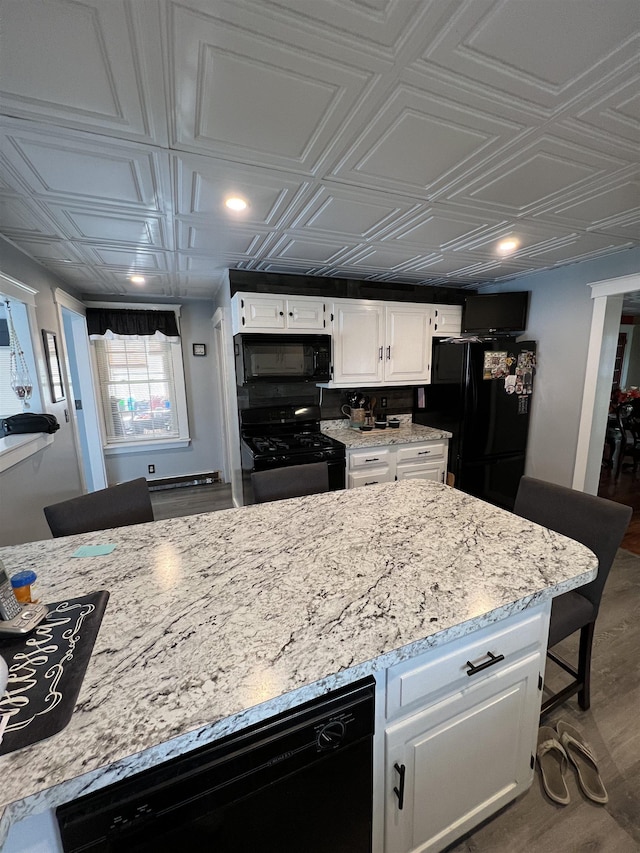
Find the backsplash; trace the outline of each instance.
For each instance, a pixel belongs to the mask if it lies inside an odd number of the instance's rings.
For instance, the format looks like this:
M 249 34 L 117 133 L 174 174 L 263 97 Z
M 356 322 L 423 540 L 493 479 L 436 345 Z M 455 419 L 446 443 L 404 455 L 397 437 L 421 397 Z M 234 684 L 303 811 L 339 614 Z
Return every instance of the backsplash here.
M 364 394 L 371 398 L 375 397 L 377 401 L 375 409 L 375 415 L 390 415 L 411 414 L 413 407 L 413 399 L 414 391 L 412 387 L 375 387 L 371 388 L 361 387 L 351 389 L 322 389 L 321 419 L 333 419 L 345 417 L 341 410 L 346 403 L 346 395 L 349 390 L 360 390 Z M 381 400 L 385 396 L 387 403 L 386 407 L 381 407 Z
M 368 388 L 364 387 L 349 389 L 320 389 L 311 383 L 274 383 L 266 382 L 237 388 L 239 409 L 286 405 L 321 405 L 321 419 L 341 419 L 345 417 L 341 410 L 346 403 L 346 395 L 349 391 L 359 390 L 371 398 L 376 397 L 377 402 L 375 414 L 392 416 L 412 413 L 414 392 L 413 387 L 380 387 Z M 387 403 L 386 409 L 381 406 L 381 400 L 385 396 Z

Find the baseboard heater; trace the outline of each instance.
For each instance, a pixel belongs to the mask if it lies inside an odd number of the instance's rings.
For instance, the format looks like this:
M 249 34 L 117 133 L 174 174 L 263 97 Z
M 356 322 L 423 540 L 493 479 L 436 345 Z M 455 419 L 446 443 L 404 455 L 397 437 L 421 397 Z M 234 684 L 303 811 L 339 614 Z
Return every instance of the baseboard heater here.
M 208 473 L 198 474 L 162 479 L 148 480 L 148 486 L 150 491 L 187 487 L 212 484 L 222 482 L 220 472 L 212 472 Z

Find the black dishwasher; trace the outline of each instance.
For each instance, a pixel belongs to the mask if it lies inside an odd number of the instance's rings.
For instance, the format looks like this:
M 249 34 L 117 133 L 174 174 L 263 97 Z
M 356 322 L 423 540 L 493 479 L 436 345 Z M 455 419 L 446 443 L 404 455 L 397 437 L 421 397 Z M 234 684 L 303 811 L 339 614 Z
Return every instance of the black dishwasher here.
M 369 677 L 186 754 L 59 807 L 56 813 L 65 853 L 173 853 L 182 849 L 235 853 L 370 853 L 372 840 L 372 755 L 374 720 L 374 679 Z

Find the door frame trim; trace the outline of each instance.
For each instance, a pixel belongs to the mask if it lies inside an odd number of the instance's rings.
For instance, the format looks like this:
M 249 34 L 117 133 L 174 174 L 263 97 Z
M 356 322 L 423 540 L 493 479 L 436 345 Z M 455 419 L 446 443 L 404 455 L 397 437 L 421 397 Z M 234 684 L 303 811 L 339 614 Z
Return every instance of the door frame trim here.
M 581 413 L 572 486 L 575 489 L 593 494 L 597 493 L 602 452 L 605 437 L 608 408 L 615 357 L 617 334 L 619 328 L 624 294 L 640 290 L 640 272 L 602 281 L 587 283 L 592 291 L 593 307 Z

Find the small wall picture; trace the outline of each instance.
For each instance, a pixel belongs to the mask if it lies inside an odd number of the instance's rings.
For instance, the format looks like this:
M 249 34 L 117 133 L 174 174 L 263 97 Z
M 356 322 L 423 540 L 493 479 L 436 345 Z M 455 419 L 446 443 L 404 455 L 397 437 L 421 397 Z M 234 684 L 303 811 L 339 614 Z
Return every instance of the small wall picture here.
M 206 344 L 202 343 L 193 343 L 192 347 L 194 356 L 206 356 Z
M 63 400 L 65 396 L 61 373 L 56 334 L 51 331 L 43 330 L 42 331 L 43 343 L 51 394 L 52 402 L 57 402 Z

